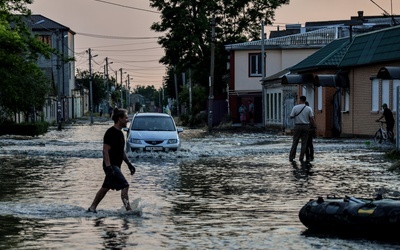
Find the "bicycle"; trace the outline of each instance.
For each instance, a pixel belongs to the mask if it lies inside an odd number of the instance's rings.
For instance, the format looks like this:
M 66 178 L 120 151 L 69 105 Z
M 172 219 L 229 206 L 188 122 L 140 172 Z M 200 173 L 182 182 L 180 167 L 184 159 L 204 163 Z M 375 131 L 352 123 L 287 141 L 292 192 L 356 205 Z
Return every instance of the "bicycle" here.
M 380 127 L 376 132 L 374 137 L 374 141 L 377 143 L 387 142 L 388 141 L 393 142 L 394 140 L 394 135 L 392 131 L 386 131 L 383 126 L 386 122 L 380 121 L 376 121 L 379 122 L 380 122 Z

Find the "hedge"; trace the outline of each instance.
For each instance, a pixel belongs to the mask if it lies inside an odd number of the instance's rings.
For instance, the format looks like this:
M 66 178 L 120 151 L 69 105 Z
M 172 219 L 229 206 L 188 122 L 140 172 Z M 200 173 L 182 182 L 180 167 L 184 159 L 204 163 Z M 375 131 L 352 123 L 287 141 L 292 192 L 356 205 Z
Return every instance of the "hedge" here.
M 14 135 L 35 136 L 37 136 L 45 133 L 48 131 L 49 123 L 45 122 L 37 122 L 35 123 L 16 123 L 12 124 L 8 123 L 0 124 L 0 135 L 7 135 L 5 134 Z

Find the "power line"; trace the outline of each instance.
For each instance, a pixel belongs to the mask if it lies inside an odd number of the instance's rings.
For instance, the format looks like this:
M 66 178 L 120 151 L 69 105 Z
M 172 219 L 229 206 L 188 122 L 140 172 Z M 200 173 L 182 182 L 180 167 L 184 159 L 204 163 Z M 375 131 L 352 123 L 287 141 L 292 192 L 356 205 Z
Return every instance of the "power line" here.
M 98 38 L 111 39 L 124 39 L 137 40 L 150 39 L 154 39 L 159 37 L 127 37 L 117 36 L 113 36 L 94 34 L 78 32 L 75 33 L 78 35 L 80 35 L 85 36 Z
M 145 44 L 149 44 L 149 42 L 140 42 L 139 43 L 135 43 L 119 44 L 109 45 L 95 46 L 91 47 L 94 48 L 98 48 L 113 47 L 120 47 L 125 46 L 136 45 Z
M 109 52 L 121 52 L 138 51 L 147 50 L 158 49 L 162 49 L 161 45 L 160 47 L 152 47 L 146 48 L 130 49 L 122 49 L 108 50 L 96 49 L 96 51 Z
M 151 13 L 160 14 L 159 12 L 155 11 L 148 10 L 135 7 L 128 6 L 114 3 L 106 1 L 100 0 L 93 0 L 95 1 L 103 3 L 117 6 L 121 7 L 126 8 L 137 10 L 138 10 Z

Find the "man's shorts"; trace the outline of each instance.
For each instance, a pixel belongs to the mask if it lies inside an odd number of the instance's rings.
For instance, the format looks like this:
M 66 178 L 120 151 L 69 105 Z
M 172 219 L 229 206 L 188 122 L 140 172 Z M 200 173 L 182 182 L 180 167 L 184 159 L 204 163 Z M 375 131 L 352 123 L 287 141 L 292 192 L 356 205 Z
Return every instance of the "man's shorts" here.
M 103 188 L 108 188 L 114 190 L 118 190 L 116 191 L 123 189 L 127 187 L 129 187 L 129 185 L 127 181 L 123 175 L 121 171 L 120 167 L 116 166 L 112 166 L 114 173 L 114 175 L 109 174 L 105 171 L 105 167 L 103 165 L 103 169 L 106 174 L 102 187 Z

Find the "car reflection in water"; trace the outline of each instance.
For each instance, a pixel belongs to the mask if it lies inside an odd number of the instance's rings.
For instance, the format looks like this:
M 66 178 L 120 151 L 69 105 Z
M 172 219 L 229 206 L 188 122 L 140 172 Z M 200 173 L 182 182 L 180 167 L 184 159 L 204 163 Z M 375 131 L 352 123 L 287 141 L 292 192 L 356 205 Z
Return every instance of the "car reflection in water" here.
M 129 128 L 123 129 L 127 131 L 126 150 L 127 152 L 142 151 L 175 151 L 179 149 L 181 143 L 179 137 L 179 133 L 183 132 L 183 128 L 177 128 L 173 119 L 170 115 L 162 113 L 136 113 L 133 117 Z

